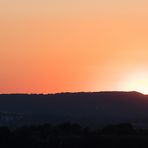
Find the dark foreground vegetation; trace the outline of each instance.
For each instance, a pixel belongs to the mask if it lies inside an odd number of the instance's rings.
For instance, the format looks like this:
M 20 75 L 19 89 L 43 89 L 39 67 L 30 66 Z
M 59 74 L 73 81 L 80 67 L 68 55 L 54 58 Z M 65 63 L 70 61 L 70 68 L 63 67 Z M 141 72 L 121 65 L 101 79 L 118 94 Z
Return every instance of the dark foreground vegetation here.
M 134 129 L 132 125 L 130 124 L 126 124 L 110 125 L 100 129 L 91 130 L 90 128 L 86 127 L 82 127 L 78 124 L 65 123 L 59 125 L 53 126 L 49 124 L 32 126 L 27 126 L 15 128 L 16 129 L 5 127 L 0 127 L 0 147 L 3 148 L 83 148 L 81 147 L 88 148 L 101 148 L 105 147 L 110 148 L 108 147 L 128 148 L 126 147 L 135 148 L 143 148 L 143 147 L 147 148 L 148 146 L 148 129 Z

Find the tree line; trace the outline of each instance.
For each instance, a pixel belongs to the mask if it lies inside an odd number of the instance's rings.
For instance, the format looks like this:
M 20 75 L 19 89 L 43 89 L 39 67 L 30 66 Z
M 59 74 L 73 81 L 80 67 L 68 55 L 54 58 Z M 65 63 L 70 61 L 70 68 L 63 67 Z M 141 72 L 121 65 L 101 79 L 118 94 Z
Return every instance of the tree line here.
M 54 125 L 54 126 L 49 124 L 39 125 L 26 126 L 14 128 L 4 127 L 0 127 L 0 147 L 8 148 L 12 147 L 17 148 L 73 148 L 90 147 L 94 148 L 103 147 L 111 147 L 111 146 L 120 148 L 131 147 L 137 148 L 140 147 L 147 147 L 148 145 L 148 129 L 134 129 L 132 125 L 128 123 L 121 124 L 115 125 L 108 125 L 101 129 L 91 129 L 88 127 L 83 127 L 78 124 L 72 123 L 65 123 L 58 125 Z

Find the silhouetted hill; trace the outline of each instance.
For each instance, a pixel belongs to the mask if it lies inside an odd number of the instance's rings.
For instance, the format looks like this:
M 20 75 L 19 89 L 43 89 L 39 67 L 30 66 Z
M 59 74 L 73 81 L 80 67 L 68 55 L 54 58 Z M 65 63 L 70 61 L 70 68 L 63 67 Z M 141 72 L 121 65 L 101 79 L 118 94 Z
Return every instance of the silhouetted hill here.
M 60 123 L 69 121 L 89 125 L 103 125 L 107 124 L 116 123 L 129 122 L 134 124 L 137 126 L 143 126 L 143 127 L 147 126 L 148 120 L 148 96 L 142 94 L 137 92 L 101 92 L 85 93 L 82 92 L 78 93 L 62 93 L 56 94 L 42 95 L 30 94 L 32 95 L 24 94 L 4 94 L 0 95 L 0 123 L 9 124 L 17 122 L 19 124 L 42 123 L 46 122 L 55 123 Z

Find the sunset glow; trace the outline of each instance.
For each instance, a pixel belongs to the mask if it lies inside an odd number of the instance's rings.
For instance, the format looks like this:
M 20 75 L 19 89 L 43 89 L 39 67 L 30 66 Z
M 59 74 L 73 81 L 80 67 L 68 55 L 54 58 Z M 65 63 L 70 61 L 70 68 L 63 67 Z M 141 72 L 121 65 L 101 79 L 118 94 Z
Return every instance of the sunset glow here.
M 16 0 L 1 0 L 0 3 L 0 93 L 45 93 L 85 91 L 124 90 L 126 91 L 131 90 L 139 91 L 143 93 L 148 93 L 148 74 L 145 67 L 147 67 L 148 63 L 148 2 L 144 0 L 123 0 L 125 1 L 109 0 L 84 0 L 56 0 L 58 1 L 50 0 L 28 0 L 24 1 Z M 141 75 L 141 68 L 144 75 Z
M 137 72 L 130 74 L 129 77 L 125 78 L 124 82 L 121 84 L 121 88 L 124 90 L 131 91 L 136 91 L 140 92 L 144 94 L 148 94 L 148 78 L 146 73 L 139 72 L 135 73 Z

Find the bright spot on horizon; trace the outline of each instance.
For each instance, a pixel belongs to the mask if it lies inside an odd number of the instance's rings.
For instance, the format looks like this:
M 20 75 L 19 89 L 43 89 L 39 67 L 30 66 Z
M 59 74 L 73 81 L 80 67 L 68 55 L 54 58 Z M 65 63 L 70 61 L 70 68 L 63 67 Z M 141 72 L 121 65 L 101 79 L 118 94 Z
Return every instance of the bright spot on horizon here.
M 138 72 L 136 73 L 130 74 L 126 79 L 125 77 L 123 84 L 121 85 L 121 89 L 128 91 L 136 91 L 144 94 L 148 94 L 148 73 L 147 75 L 145 71 L 145 74 L 144 72 L 142 73 Z

